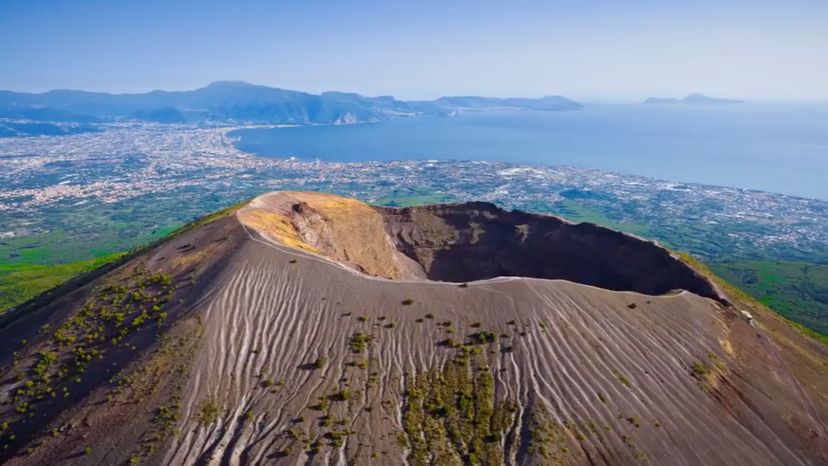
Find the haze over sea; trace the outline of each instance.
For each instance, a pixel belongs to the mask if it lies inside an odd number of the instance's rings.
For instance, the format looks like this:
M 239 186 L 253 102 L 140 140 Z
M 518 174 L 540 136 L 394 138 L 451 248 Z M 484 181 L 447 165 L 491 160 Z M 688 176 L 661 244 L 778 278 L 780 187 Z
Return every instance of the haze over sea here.
M 267 157 L 344 162 L 420 159 L 489 160 L 534 165 L 566 165 L 601 169 L 668 180 L 761 190 L 828 200 L 828 103 L 748 103 L 732 105 L 588 105 L 577 111 L 555 112 L 512 111 L 475 113 L 468 112 L 455 117 L 405 118 L 370 124 L 241 129 L 230 133 L 240 150 Z

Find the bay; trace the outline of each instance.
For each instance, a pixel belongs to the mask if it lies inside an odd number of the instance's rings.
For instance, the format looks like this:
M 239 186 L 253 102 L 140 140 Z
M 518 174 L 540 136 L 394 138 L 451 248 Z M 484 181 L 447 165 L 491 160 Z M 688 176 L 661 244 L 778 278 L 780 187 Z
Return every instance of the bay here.
M 401 160 L 489 160 L 531 165 L 560 165 L 594 168 L 661 179 L 760 190 L 828 200 L 828 104 L 749 103 L 737 105 L 587 105 L 583 110 L 560 112 L 514 111 L 467 113 L 454 117 L 406 118 L 364 124 L 240 129 L 230 133 L 239 149 L 259 156 L 337 162 L 355 162 Z

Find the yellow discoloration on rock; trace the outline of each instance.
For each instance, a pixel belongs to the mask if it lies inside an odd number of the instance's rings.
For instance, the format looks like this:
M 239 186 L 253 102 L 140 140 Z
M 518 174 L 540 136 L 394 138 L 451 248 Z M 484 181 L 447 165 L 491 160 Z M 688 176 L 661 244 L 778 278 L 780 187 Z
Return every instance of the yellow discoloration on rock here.
M 736 356 L 735 355 L 735 352 L 730 341 L 726 339 L 720 339 L 719 342 L 721 349 L 727 354 L 732 357 Z
M 367 274 L 389 278 L 400 278 L 404 273 L 395 259 L 397 252 L 385 229 L 382 216 L 369 205 L 353 199 L 315 192 L 279 192 L 259 197 L 247 207 L 239 211 L 238 217 L 246 226 L 283 245 L 311 252 L 339 261 Z
M 239 212 L 239 218 L 245 225 L 254 229 L 270 239 L 291 247 L 311 252 L 317 253 L 316 249 L 306 244 L 293 224 L 288 218 L 282 215 L 255 208 L 248 208 Z

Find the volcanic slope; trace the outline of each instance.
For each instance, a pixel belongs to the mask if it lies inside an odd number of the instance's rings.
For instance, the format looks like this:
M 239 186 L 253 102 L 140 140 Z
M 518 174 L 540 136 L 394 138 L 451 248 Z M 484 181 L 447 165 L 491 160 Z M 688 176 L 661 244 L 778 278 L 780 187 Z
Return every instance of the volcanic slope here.
M 316 193 L 276 192 L 205 219 L 142 252 L 55 289 L 6 314 L 0 321 L 0 444 L 6 464 L 173 464 L 374 464 L 391 465 L 518 464 L 787 465 L 828 463 L 824 418 L 828 420 L 828 350 L 765 309 L 713 283 L 656 244 L 589 224 L 575 225 L 553 217 L 504 211 L 486 202 L 393 209 L 372 207 L 351 199 Z

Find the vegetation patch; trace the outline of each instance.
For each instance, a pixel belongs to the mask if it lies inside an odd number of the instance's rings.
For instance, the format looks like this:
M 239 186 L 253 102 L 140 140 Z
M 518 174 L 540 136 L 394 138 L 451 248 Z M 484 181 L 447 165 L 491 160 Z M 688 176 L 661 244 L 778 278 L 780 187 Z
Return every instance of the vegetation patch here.
M 709 368 L 702 362 L 696 361 L 691 364 L 691 371 L 692 375 L 701 380 L 705 379 L 709 373 Z
M 163 377 L 170 377 L 173 383 L 165 402 L 158 406 L 154 413 L 151 428 L 141 436 L 141 447 L 130 456 L 130 464 L 135 465 L 152 456 L 158 444 L 164 442 L 169 436 L 178 434 L 177 425 L 181 418 L 181 395 L 183 388 L 182 383 L 199 339 L 203 330 L 203 326 L 200 320 L 196 319 L 189 322 L 175 338 L 164 337 L 159 347 L 150 358 L 129 375 L 119 377 L 116 391 L 129 390 L 123 395 L 131 395 L 132 403 L 138 403 L 164 388 Z M 204 400 L 196 417 L 206 423 L 216 422 L 220 408 L 212 400 Z
M 10 368 L 20 382 L 20 387 L 12 395 L 9 401 L 15 408 L 16 419 L 5 420 L 12 424 L 34 417 L 41 404 L 52 404 L 59 398 L 68 398 L 75 395 L 90 365 L 101 365 L 110 351 L 120 350 L 135 350 L 133 339 L 138 333 L 148 331 L 157 332 L 157 328 L 165 323 L 167 316 L 166 308 L 175 291 L 171 276 L 149 272 L 141 263 L 132 269 L 131 274 L 120 282 L 109 282 L 98 286 L 84 302 L 56 328 L 47 324 L 41 327 L 37 343 L 38 352 L 27 350 L 29 342 L 21 341 L 23 348 L 15 354 Z
M 416 375 L 409 379 L 404 395 L 403 432 L 397 440 L 411 449 L 407 460 L 413 466 L 435 464 L 464 465 L 502 465 L 505 459 L 504 440 L 515 420 L 516 406 L 511 400 L 495 400 L 492 372 L 482 359 L 476 364 L 464 355 L 447 363 L 443 368 Z
M 622 438 L 622 440 L 629 449 L 634 458 L 641 463 L 646 464 L 650 464 L 645 454 L 638 446 L 630 436 L 624 435 Z
M 73 277 L 82 273 L 88 272 L 120 258 L 124 255 L 119 253 L 105 255 L 91 259 L 55 265 L 23 263 L 12 263 L 0 264 L 0 313 L 12 307 L 22 303 L 46 291 L 59 285 Z
M 537 464 L 579 464 L 585 462 L 582 456 L 582 450 L 586 447 L 582 444 L 587 441 L 596 441 L 607 447 L 606 440 L 596 425 L 590 421 L 574 419 L 566 419 L 561 421 L 553 420 L 547 410 L 542 407 L 536 406 L 529 413 L 527 430 L 529 434 L 527 452 L 530 457 L 539 460 Z
M 726 370 L 724 363 L 712 352 L 707 355 L 712 366 L 700 361 L 695 361 L 690 364 L 690 375 L 699 381 L 699 387 L 703 390 L 708 392 L 714 389 L 718 386 L 718 378 L 724 374 Z
M 198 410 L 197 420 L 199 424 L 206 425 L 214 424 L 218 419 L 220 412 L 220 407 L 216 401 L 212 399 L 206 399 L 200 406 Z
M 363 353 L 366 349 L 368 344 L 373 338 L 360 332 L 355 332 L 351 337 L 348 344 L 350 349 L 352 353 L 357 354 Z
M 480 345 L 496 342 L 496 336 L 494 332 L 488 331 L 480 331 L 469 335 L 469 339 L 473 344 Z
M 350 399 L 350 390 L 346 387 L 344 388 L 333 395 L 333 400 L 342 402 L 347 401 Z
M 761 303 L 773 309 L 783 316 L 807 327 L 823 335 L 828 335 L 828 265 L 788 261 L 735 261 L 712 264 L 713 270 L 723 278 L 734 283 L 738 283 Z

